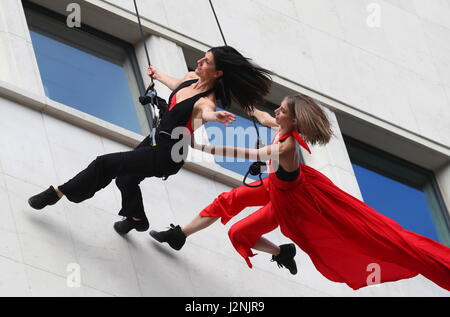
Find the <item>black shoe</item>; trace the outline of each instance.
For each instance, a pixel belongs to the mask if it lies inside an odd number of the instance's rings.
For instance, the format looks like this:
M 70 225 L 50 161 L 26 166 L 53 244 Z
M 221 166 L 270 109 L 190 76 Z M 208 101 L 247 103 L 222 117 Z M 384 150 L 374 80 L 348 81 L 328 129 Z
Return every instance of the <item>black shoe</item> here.
M 158 232 L 158 231 L 151 230 L 149 234 L 155 239 L 161 243 L 166 242 L 174 249 L 178 251 L 182 248 L 185 243 L 186 239 L 186 235 L 182 232 L 181 227 L 178 225 L 175 227 L 172 223 L 169 230 L 165 231 Z
M 60 198 L 56 192 L 55 188 L 51 185 L 48 189 L 36 195 L 29 198 L 28 202 L 31 207 L 35 209 L 40 210 L 47 206 L 52 205 L 53 205 L 60 200 Z
M 280 245 L 280 254 L 277 256 L 273 255 L 271 261 L 276 261 L 278 265 L 280 268 L 284 266 L 285 267 L 289 270 L 292 275 L 295 275 L 297 272 L 297 268 L 296 263 L 294 259 L 294 257 L 296 254 L 296 249 L 294 244 L 287 244 L 283 245 Z
M 136 221 L 130 218 L 126 218 L 121 221 L 115 222 L 113 226 L 116 232 L 122 235 L 127 233 L 133 229 L 138 230 L 136 231 L 143 232 L 149 229 L 149 223 L 147 219 L 139 220 L 141 221 Z

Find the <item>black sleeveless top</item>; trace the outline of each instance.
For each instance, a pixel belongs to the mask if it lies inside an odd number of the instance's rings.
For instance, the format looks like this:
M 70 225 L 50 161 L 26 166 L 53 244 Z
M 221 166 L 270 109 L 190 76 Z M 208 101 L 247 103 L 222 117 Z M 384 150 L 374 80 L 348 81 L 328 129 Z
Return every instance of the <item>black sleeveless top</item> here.
M 281 164 L 278 163 L 278 167 L 275 173 L 276 173 L 277 177 L 281 180 L 289 182 L 296 180 L 300 173 L 300 167 L 297 169 L 291 172 L 288 172 L 283 169 L 281 165 Z M 285 140 L 281 141 L 279 142 L 285 142 L 283 141 Z
M 300 167 L 294 171 L 290 172 L 285 171 L 281 166 L 282 165 L 278 165 L 278 169 L 276 170 L 276 174 L 279 179 L 288 182 L 296 180 L 300 173 Z
M 171 134 L 175 128 L 182 127 L 187 127 L 190 132 L 192 132 L 190 121 L 193 110 L 194 104 L 201 98 L 206 96 L 211 93 L 213 89 L 209 90 L 186 99 L 181 102 L 177 103 L 174 99 L 176 99 L 176 94 L 178 91 L 195 83 L 199 80 L 197 79 L 186 81 L 180 84 L 171 94 L 168 101 L 169 105 L 168 111 L 166 111 L 161 119 L 159 130 Z

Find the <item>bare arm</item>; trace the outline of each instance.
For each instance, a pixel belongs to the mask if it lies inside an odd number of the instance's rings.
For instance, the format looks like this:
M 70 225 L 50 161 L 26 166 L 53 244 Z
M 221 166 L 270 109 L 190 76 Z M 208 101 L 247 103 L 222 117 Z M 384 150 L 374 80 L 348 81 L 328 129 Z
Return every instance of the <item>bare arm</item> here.
M 205 98 L 201 100 L 202 102 L 198 105 L 201 111 L 202 125 L 206 122 L 217 122 L 222 123 L 228 126 L 229 125 L 234 121 L 236 120 L 236 116 L 233 114 L 229 112 L 225 111 L 215 111 L 216 107 L 214 103 L 207 99 Z
M 172 77 L 168 75 L 163 73 L 153 66 L 149 66 L 147 72 L 148 75 L 154 79 L 157 80 L 166 86 L 171 90 L 175 90 L 182 82 L 190 79 L 194 79 L 198 78 L 195 72 L 189 72 L 181 79 Z
M 260 149 L 240 148 L 235 147 L 231 146 L 214 146 L 199 144 L 196 143 L 194 137 L 191 140 L 191 146 L 194 148 L 210 154 L 237 158 L 241 158 L 253 160 L 259 160 L 263 161 L 272 160 L 278 160 L 276 161 L 284 160 L 290 157 L 295 149 L 295 145 L 294 141 L 279 143 L 274 144 L 266 146 Z
M 258 121 L 259 123 L 263 125 L 271 128 L 278 129 L 279 127 L 275 119 L 271 115 L 266 112 L 258 110 L 259 109 L 254 108 L 254 111 L 249 113 L 249 115 L 253 115 Z
M 279 160 L 279 145 L 275 144 L 264 147 L 260 149 L 238 148 L 230 146 L 219 146 L 201 145 L 194 142 L 192 146 L 194 148 L 210 154 L 230 157 L 247 159 L 252 160 L 260 160 L 264 161 L 272 159 Z

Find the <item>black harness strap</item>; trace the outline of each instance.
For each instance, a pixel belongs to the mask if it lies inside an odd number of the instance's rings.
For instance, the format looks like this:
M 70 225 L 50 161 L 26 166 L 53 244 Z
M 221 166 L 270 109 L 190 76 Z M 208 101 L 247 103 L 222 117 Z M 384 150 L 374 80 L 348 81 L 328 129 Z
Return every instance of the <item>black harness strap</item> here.
M 262 176 L 263 170 L 266 171 L 267 169 L 267 164 L 264 162 L 260 161 L 256 161 L 251 164 L 248 171 L 246 173 L 244 177 L 243 183 L 245 186 L 253 188 L 262 186 L 263 182 L 262 180 Z M 245 182 L 249 174 L 254 176 L 258 176 L 259 178 L 259 183 L 255 185 L 251 185 Z M 259 131 L 254 116 L 252 116 L 252 120 L 255 128 L 257 132 L 257 137 L 256 148 L 259 149 L 262 142 L 260 138 Z

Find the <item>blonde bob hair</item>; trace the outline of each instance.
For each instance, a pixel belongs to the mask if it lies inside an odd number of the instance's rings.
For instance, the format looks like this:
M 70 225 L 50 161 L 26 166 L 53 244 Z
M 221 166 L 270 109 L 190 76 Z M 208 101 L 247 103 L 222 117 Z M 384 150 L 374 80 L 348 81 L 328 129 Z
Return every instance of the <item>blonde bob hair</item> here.
M 331 124 L 327 116 L 319 102 L 308 96 L 301 94 L 296 94 L 298 95 L 286 96 L 284 100 L 287 104 L 292 117 L 297 119 L 297 130 L 307 142 L 313 145 L 317 144 L 324 145 L 328 143 L 333 135 Z

